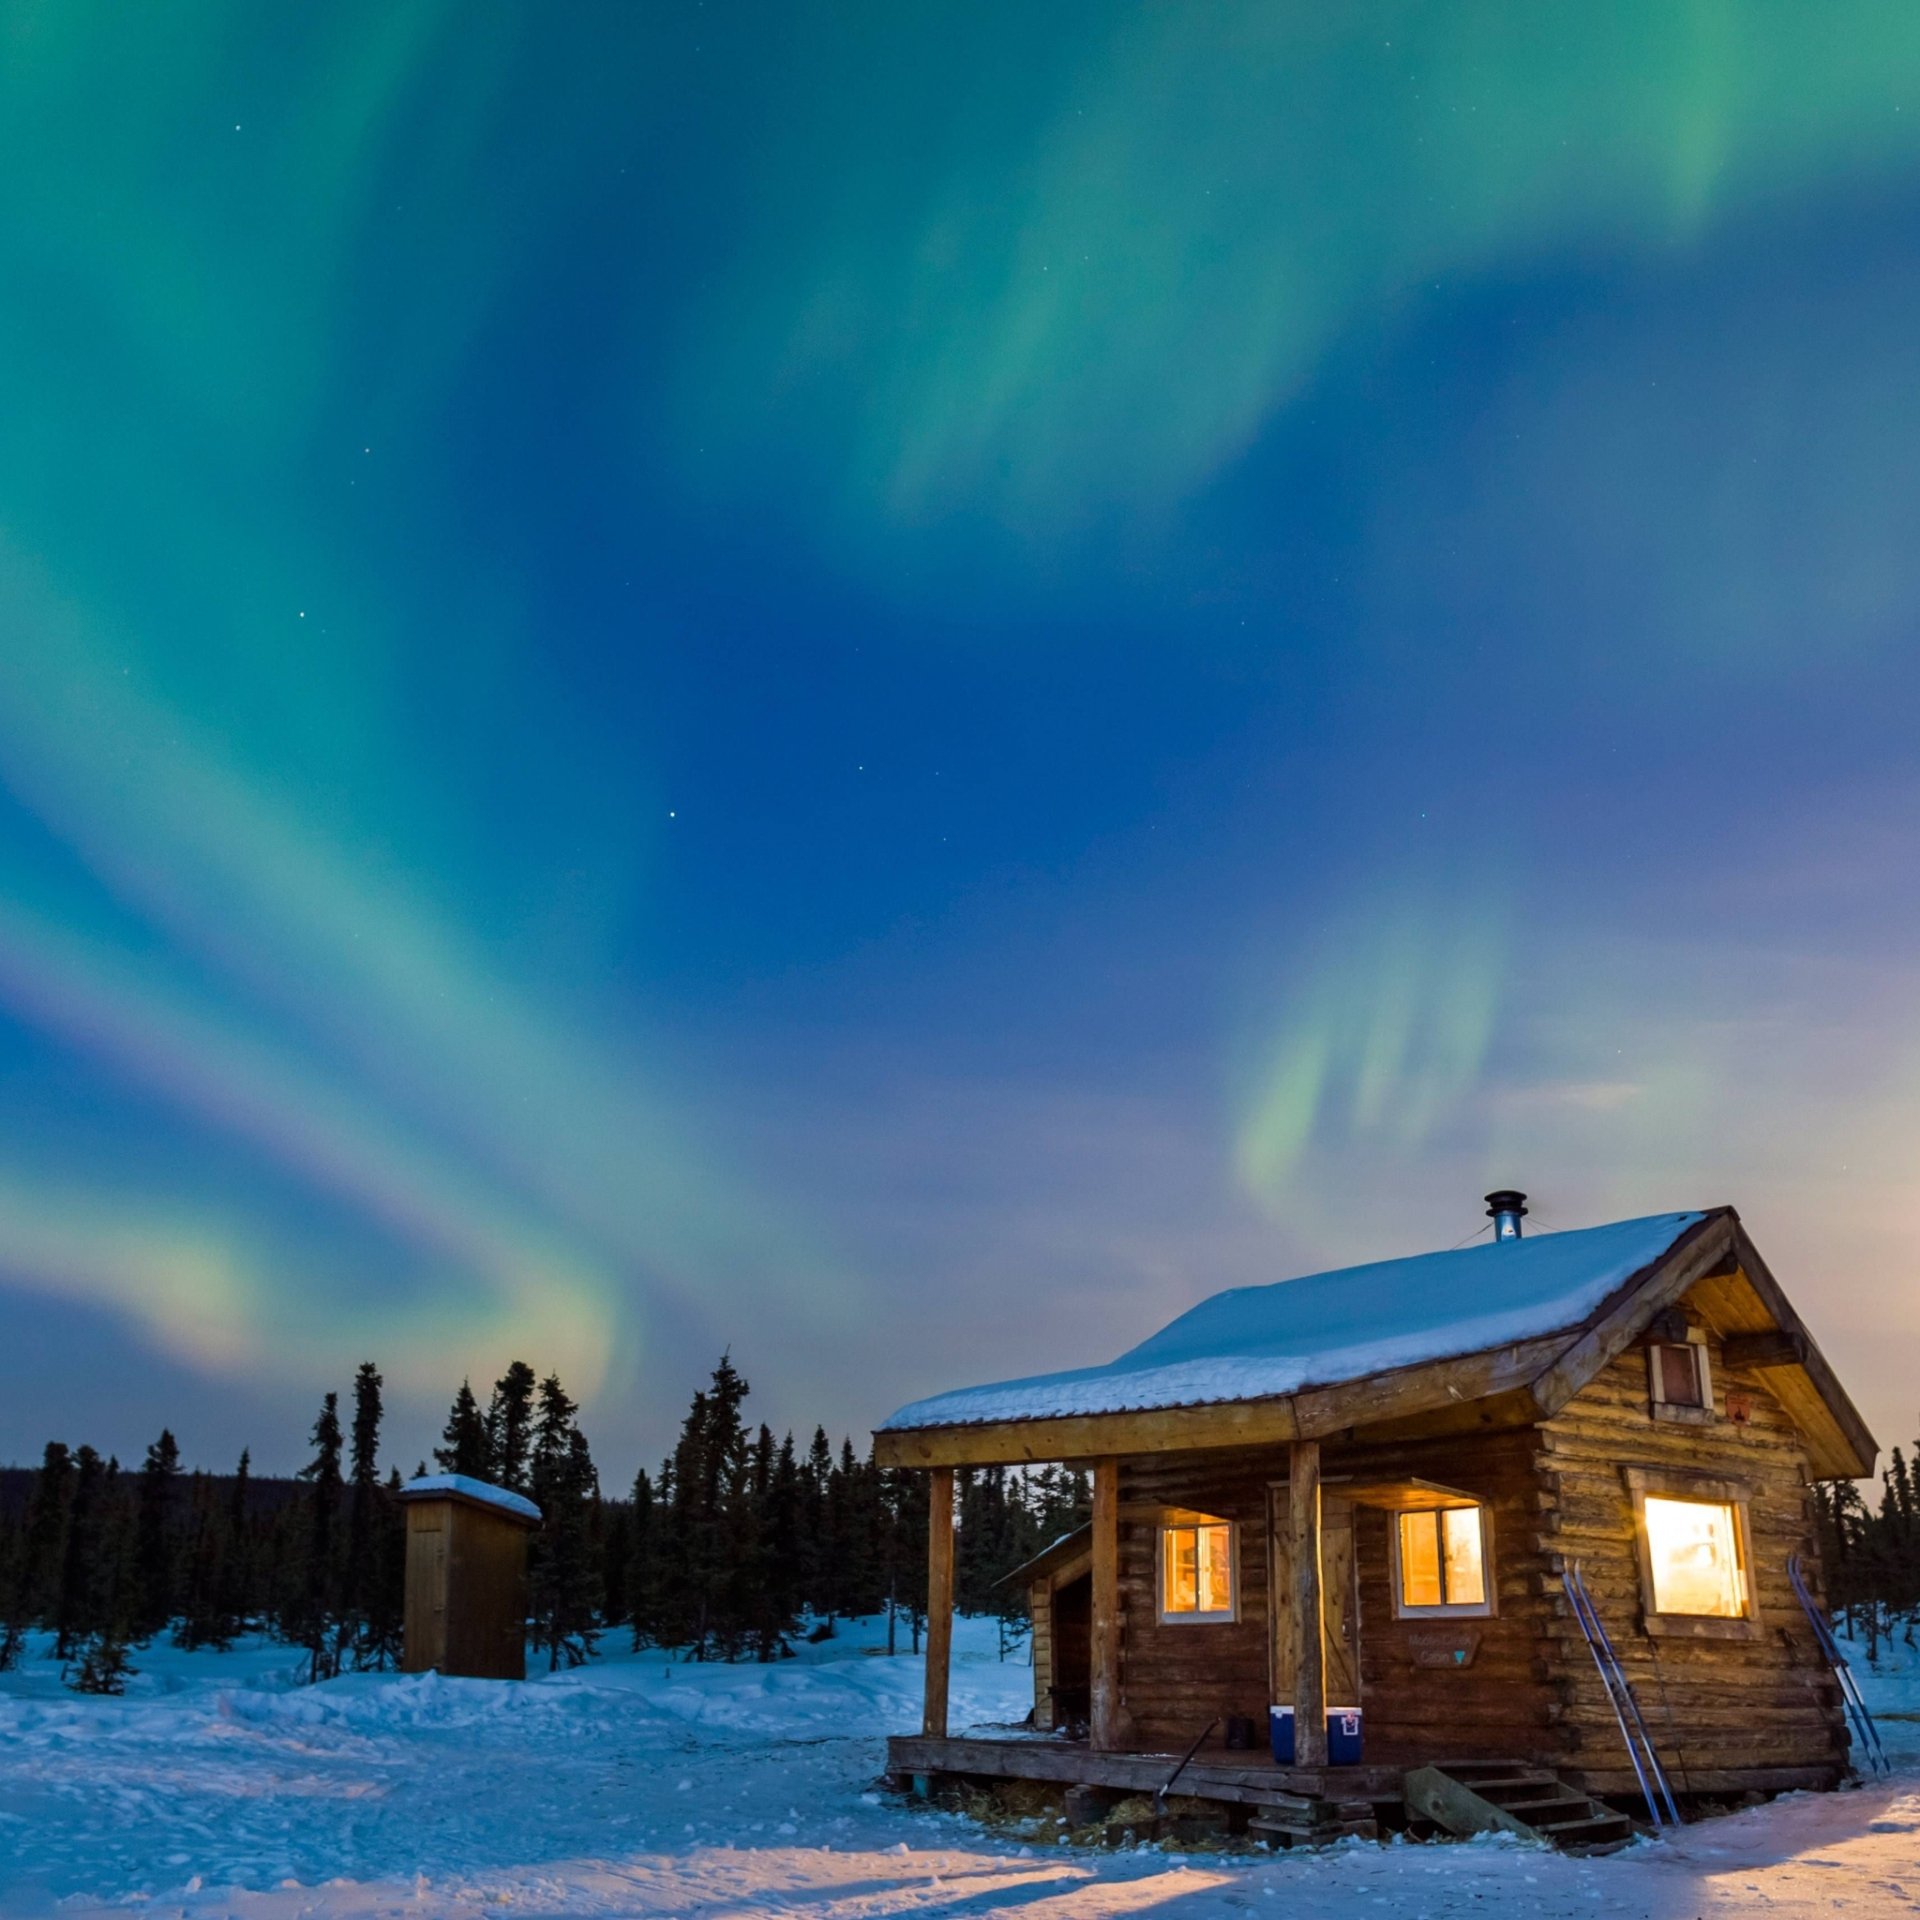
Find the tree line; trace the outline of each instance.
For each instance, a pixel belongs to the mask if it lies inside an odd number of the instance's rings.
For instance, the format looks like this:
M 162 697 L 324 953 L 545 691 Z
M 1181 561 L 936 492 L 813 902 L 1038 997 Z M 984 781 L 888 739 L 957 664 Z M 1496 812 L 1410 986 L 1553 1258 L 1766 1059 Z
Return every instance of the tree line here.
M 557 1377 L 513 1361 L 483 1404 L 467 1382 L 455 1394 L 434 1464 L 528 1496 L 544 1516 L 530 1543 L 528 1640 L 550 1669 L 584 1662 L 608 1633 L 697 1660 L 782 1659 L 800 1635 L 827 1638 L 841 1619 L 885 1612 L 890 1652 L 902 1637 L 917 1652 L 925 1612 L 926 1478 L 883 1468 L 817 1427 L 806 1449 L 743 1417 L 749 1386 L 725 1356 L 692 1401 L 673 1450 L 654 1471 L 640 1470 L 627 1497 L 606 1497 L 575 1404 Z M 399 1663 L 406 1538 L 398 1467 L 380 1468 L 383 1377 L 370 1361 L 356 1372 L 344 1421 L 339 1394 L 327 1393 L 310 1431 L 308 1460 L 292 1480 L 258 1480 L 245 1452 L 230 1476 L 185 1471 L 173 1433 L 164 1430 L 132 1471 L 90 1446 L 50 1442 L 18 1498 L 0 1501 L 0 1672 L 19 1663 L 34 1632 L 48 1633 L 69 1685 L 86 1692 L 121 1692 L 140 1649 L 169 1634 L 180 1648 L 230 1649 L 243 1634 L 264 1633 L 302 1651 L 309 1680 Z M 1024 1595 L 1003 1576 L 1087 1515 L 1086 1476 L 1051 1466 L 1022 1473 L 993 1467 L 959 1475 L 956 1603 L 963 1611 L 998 1615 L 1011 1633 L 1024 1617 Z
M 1913 1465 L 1896 1446 L 1881 1477 L 1878 1502 L 1870 1507 L 1857 1482 L 1819 1482 L 1814 1489 L 1828 1604 L 1836 1621 L 1844 1621 L 1856 1639 L 1864 1641 L 1868 1660 L 1878 1659 L 1882 1642 L 1898 1632 L 1908 1647 L 1915 1647 L 1915 1626 L 1920 1623 L 1920 1442 Z

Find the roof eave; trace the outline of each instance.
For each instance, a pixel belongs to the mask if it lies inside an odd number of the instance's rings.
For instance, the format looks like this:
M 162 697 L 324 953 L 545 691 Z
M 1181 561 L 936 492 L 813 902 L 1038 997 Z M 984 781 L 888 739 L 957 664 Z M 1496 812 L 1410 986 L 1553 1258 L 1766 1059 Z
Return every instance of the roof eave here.
M 1787 1297 L 1735 1215 L 1736 1245 L 1740 1268 L 1781 1330 L 1802 1335 L 1805 1355 L 1793 1367 L 1782 1371 L 1804 1373 L 1833 1423 L 1835 1445 L 1820 1449 L 1813 1463 L 1816 1478 L 1868 1478 L 1874 1471 L 1879 1450 L 1877 1441 L 1807 1327 Z
M 1744 1276 L 1779 1329 L 1801 1335 L 1805 1358 L 1783 1371 L 1804 1373 L 1826 1418 L 1826 1428 L 1789 1410 L 1808 1446 L 1810 1469 L 1816 1479 L 1867 1477 L 1872 1473 L 1878 1445 L 1811 1334 L 1766 1265 L 1733 1207 L 1711 1209 L 1679 1238 L 1663 1257 L 1616 1289 L 1531 1388 L 1543 1419 L 1555 1415 L 1637 1337 L 1655 1315 L 1673 1305 L 1703 1280 L 1738 1273 Z
M 1565 1345 L 1567 1333 L 1564 1328 L 1549 1335 L 1425 1362 L 1284 1395 L 1189 1406 L 876 1431 L 875 1460 L 888 1467 L 929 1467 L 1089 1460 L 1111 1456 L 1228 1448 L 1317 1438 L 1527 1388 Z

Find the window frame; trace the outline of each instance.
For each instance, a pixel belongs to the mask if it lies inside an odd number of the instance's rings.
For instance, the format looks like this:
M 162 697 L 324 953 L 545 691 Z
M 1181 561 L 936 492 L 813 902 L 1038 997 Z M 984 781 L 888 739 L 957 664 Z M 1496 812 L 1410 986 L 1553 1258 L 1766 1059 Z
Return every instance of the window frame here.
M 1653 1636 L 1755 1641 L 1762 1633 L 1750 1520 L 1751 1486 L 1745 1482 L 1678 1469 L 1626 1467 L 1621 1470 L 1632 1501 L 1635 1547 L 1640 1579 L 1643 1631 Z M 1647 1496 L 1730 1508 L 1745 1609 L 1740 1617 L 1666 1613 L 1657 1611 L 1645 1507 Z
M 1650 1412 L 1654 1419 L 1689 1424 L 1710 1424 L 1716 1417 L 1707 1333 L 1700 1327 L 1689 1327 L 1685 1341 L 1649 1339 L 1646 1347 Z M 1682 1347 L 1691 1352 L 1700 1396 L 1698 1403 L 1668 1401 L 1660 1359 L 1663 1348 Z
M 1398 1509 L 1390 1514 L 1389 1538 L 1391 1591 L 1395 1618 L 1417 1621 L 1457 1618 L 1494 1618 L 1497 1610 L 1497 1584 L 1495 1579 L 1493 1514 L 1490 1505 L 1482 1500 Z M 1420 1605 L 1406 1603 L 1402 1567 L 1401 1522 L 1410 1513 L 1432 1514 L 1462 1510 L 1472 1510 L 1479 1518 L 1482 1572 L 1485 1597 L 1481 1602 Z
M 1158 1623 L 1170 1626 L 1194 1626 L 1235 1624 L 1241 1619 L 1240 1524 L 1225 1516 L 1186 1513 L 1162 1516 L 1156 1523 L 1155 1602 Z M 1167 1574 L 1168 1536 L 1174 1532 L 1188 1532 L 1213 1527 L 1225 1528 L 1228 1538 L 1229 1606 L 1224 1610 L 1172 1610 L 1167 1605 Z

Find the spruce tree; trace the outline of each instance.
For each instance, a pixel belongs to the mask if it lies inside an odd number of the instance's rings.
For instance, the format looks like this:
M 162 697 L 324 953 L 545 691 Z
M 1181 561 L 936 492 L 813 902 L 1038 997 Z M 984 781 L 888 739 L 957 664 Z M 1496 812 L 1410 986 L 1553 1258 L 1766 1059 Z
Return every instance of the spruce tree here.
M 92 1534 L 85 1575 L 88 1587 L 84 1610 L 85 1628 L 65 1672 L 69 1686 L 82 1693 L 114 1695 L 124 1692 L 126 1681 L 136 1670 L 129 1664 L 128 1647 L 143 1585 L 138 1563 L 139 1524 L 134 1504 L 126 1496 L 117 1460 L 109 1460 L 99 1479 L 89 1515 Z
M 711 1517 L 703 1511 L 704 1464 L 707 1450 L 708 1394 L 696 1389 L 672 1455 L 662 1466 L 653 1612 L 658 1643 L 669 1648 L 688 1647 L 695 1658 L 703 1655 L 705 1646 L 696 1644 L 704 1633 L 705 1615 L 701 1594 L 702 1537 Z
M 487 1421 L 480 1409 L 468 1380 L 463 1380 L 451 1408 L 442 1436 L 443 1444 L 434 1450 L 434 1458 L 441 1471 L 486 1481 L 492 1471 L 491 1452 Z
M 919 1653 L 927 1606 L 928 1489 L 925 1475 L 908 1469 L 893 1469 L 882 1474 L 881 1503 L 884 1516 L 886 1577 L 890 1603 L 888 1651 L 894 1652 L 897 1646 L 895 1614 L 905 1612 L 910 1629 L 910 1651 Z
M 668 1466 L 663 1469 L 661 1495 L 654 1510 L 657 1532 L 654 1630 L 662 1646 L 684 1647 L 692 1659 L 727 1658 L 738 1649 L 745 1628 L 738 1617 L 739 1585 L 732 1559 L 744 1522 L 740 1501 L 750 1498 L 750 1461 L 740 1408 L 749 1388 L 724 1354 L 707 1388 L 696 1392 Z
M 843 1439 L 841 1452 L 828 1481 L 826 1528 L 832 1554 L 829 1587 L 833 1612 L 848 1618 L 879 1611 L 883 1595 L 878 1533 L 879 1507 L 877 1483 L 878 1469 L 857 1459 L 849 1439 Z
M 404 1650 L 405 1575 L 406 1567 L 406 1522 L 401 1475 L 397 1466 L 390 1469 L 383 1491 L 376 1557 L 376 1576 L 373 1600 L 374 1618 L 386 1635 L 391 1654 L 389 1664 L 398 1665 Z
M 27 1630 L 51 1611 L 63 1562 L 70 1497 L 76 1468 L 67 1445 L 51 1441 L 46 1445 L 21 1531 L 10 1590 L 6 1597 L 4 1618 L 0 1618 L 0 1673 L 16 1665 L 24 1652 Z
M 714 1597 L 710 1623 L 712 1650 L 721 1658 L 731 1662 L 761 1644 L 764 1610 L 762 1516 L 763 1491 L 771 1478 L 772 1452 L 769 1439 L 758 1445 L 748 1442 L 742 1422 L 739 1444 L 724 1463 L 718 1491 L 719 1504 L 714 1539 Z
M 817 1425 L 800 1473 L 801 1551 L 799 1574 L 803 1605 L 817 1618 L 819 1637 L 831 1637 L 835 1609 L 834 1600 L 833 1545 L 827 1505 L 834 1458 L 825 1430 Z
M 655 1487 L 644 1468 L 637 1470 L 629 1509 L 627 1589 L 633 1648 L 638 1650 L 654 1642 L 658 1634 L 658 1600 L 655 1556 L 657 1544 Z
M 794 1633 L 801 1605 L 800 1527 L 801 1495 L 800 1471 L 790 1432 L 776 1454 L 771 1451 L 771 1435 L 763 1424 L 756 1453 L 756 1480 L 760 1487 L 759 1568 L 754 1624 L 757 1656 L 764 1661 L 789 1656 L 788 1636 Z M 763 1474 L 758 1465 L 759 1458 L 771 1454 L 771 1461 Z
M 175 1488 L 181 1471 L 178 1445 L 170 1430 L 164 1429 L 147 1451 L 139 1479 L 137 1502 L 137 1592 L 132 1611 L 131 1638 L 144 1645 L 170 1625 L 178 1606 L 174 1525 Z
M 314 1456 L 297 1476 L 309 1485 L 293 1638 L 309 1652 L 309 1683 L 333 1677 L 340 1670 L 340 1579 L 338 1521 L 342 1490 L 342 1442 L 337 1393 L 328 1392 L 311 1434 Z
M 25 1551 L 24 1526 L 15 1522 L 10 1514 L 0 1514 L 0 1674 L 17 1664 L 18 1652 L 12 1645 L 12 1603 L 19 1586 Z
M 103 1523 L 101 1492 L 106 1467 L 93 1447 L 83 1444 L 74 1452 L 75 1471 L 52 1621 L 55 1637 L 54 1655 L 64 1666 L 72 1660 L 95 1626 L 94 1609 L 99 1589 L 97 1576 Z
M 189 1526 L 182 1572 L 179 1616 L 174 1639 L 182 1649 L 210 1648 L 222 1652 L 230 1649 L 238 1629 L 225 1606 L 227 1579 L 227 1546 L 224 1511 L 210 1479 L 196 1470 L 189 1486 Z
M 255 1584 L 259 1569 L 254 1520 L 250 1510 L 250 1450 L 243 1449 L 228 1491 L 224 1528 L 224 1548 L 217 1612 L 224 1626 L 236 1636 L 246 1631 L 262 1600 Z
M 598 1482 L 586 1439 L 576 1423 L 577 1408 L 554 1374 L 540 1383 L 529 1464 L 530 1494 L 542 1513 L 542 1525 L 531 1544 L 529 1582 L 534 1646 L 547 1652 L 549 1671 L 582 1664 L 598 1642 L 597 1611 L 601 1596 L 592 1530 Z
M 380 1481 L 377 1456 L 382 1416 L 382 1376 L 370 1360 L 357 1369 L 351 1438 L 347 1543 L 342 1585 L 345 1638 L 355 1667 L 381 1669 L 398 1664 L 401 1620 L 393 1606 L 388 1564 L 395 1551 L 405 1552 L 397 1537 L 395 1512 Z
M 495 1385 L 486 1421 L 488 1464 L 484 1477 L 504 1489 L 526 1494 L 536 1382 L 535 1372 L 525 1362 L 515 1360 Z
M 724 1353 L 708 1388 L 708 1414 L 700 1496 L 704 1519 L 699 1542 L 700 1605 L 698 1638 L 699 1657 L 737 1658 L 745 1628 L 739 1570 L 742 1556 L 752 1550 L 749 1444 L 741 1410 L 750 1388 L 732 1365 L 729 1353 Z

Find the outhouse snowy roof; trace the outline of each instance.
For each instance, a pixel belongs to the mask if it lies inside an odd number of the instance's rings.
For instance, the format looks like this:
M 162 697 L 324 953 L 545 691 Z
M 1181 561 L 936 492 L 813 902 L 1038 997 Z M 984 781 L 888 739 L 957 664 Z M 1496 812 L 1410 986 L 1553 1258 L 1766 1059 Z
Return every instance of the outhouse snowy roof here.
M 538 1505 L 518 1493 L 467 1475 L 452 1473 L 417 1476 L 403 1486 L 402 1495 L 408 1498 L 428 1498 L 435 1496 L 463 1498 L 537 1524 L 543 1519 Z
M 883 1423 L 886 1431 L 1191 1407 L 1285 1395 L 1576 1329 L 1622 1286 L 1661 1260 L 1704 1214 L 1680 1212 L 1370 1264 L 1215 1294 L 1109 1364 L 943 1393 L 905 1406 Z

